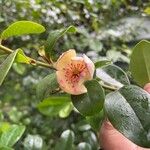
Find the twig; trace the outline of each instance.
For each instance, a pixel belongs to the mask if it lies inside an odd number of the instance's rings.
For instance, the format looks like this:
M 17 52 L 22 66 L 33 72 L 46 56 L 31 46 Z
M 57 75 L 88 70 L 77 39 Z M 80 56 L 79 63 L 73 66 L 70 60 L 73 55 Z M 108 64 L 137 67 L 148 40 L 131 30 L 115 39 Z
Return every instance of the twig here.
M 48 68 L 56 70 L 55 69 L 52 65 L 51 65 L 47 63 L 36 60 L 30 57 L 27 58 L 30 58 L 32 60 L 30 64 L 35 66 L 35 65 L 44 67 Z M 9 53 L 15 52 L 13 50 L 2 45 L 0 45 L 0 49 L 4 51 L 6 51 L 4 52 L 11 54 Z

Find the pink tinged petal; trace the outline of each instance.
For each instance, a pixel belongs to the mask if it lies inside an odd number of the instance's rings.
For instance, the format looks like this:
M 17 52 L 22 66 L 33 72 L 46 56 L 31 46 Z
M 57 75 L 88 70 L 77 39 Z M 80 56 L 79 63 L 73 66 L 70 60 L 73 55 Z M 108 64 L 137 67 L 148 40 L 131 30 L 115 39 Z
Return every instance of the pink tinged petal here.
M 84 57 L 76 57 L 76 53 L 75 50 L 69 50 L 61 55 L 56 64 L 56 68 L 58 71 L 56 72 L 57 78 L 59 84 L 61 89 L 66 92 L 71 94 L 76 95 L 82 94 L 87 92 L 87 90 L 85 86 L 84 87 L 84 82 L 88 80 L 91 80 L 93 77 L 95 67 L 93 62 L 85 55 L 82 56 Z
M 90 75 L 90 79 L 92 79 L 94 74 L 95 66 L 93 62 L 84 54 L 83 56 L 84 62 L 85 62 Z
M 67 51 L 62 54 L 59 58 L 56 63 L 56 65 L 55 65 L 57 70 L 61 70 L 66 67 L 67 64 L 71 63 L 71 59 L 72 57 L 76 57 L 76 53 L 75 50 L 71 49 Z
M 87 90 L 85 86 L 80 82 L 72 82 L 67 78 L 66 77 L 64 72 L 62 71 L 57 71 L 56 74 L 58 83 L 59 83 L 61 89 L 66 92 L 70 94 L 77 95 L 82 94 L 87 92 Z
M 83 61 L 83 58 L 81 57 L 72 57 L 71 60 L 79 62 L 77 61 Z

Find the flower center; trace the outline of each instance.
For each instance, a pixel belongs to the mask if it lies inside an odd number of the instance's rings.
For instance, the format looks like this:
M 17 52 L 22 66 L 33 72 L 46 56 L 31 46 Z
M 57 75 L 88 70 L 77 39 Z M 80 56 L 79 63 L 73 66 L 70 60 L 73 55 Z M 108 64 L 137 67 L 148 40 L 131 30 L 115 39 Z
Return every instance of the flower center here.
M 66 82 L 68 82 L 70 84 L 74 84 L 78 82 L 79 82 L 80 78 L 84 76 L 80 75 L 83 73 L 86 68 L 86 66 L 84 62 L 81 62 L 77 63 L 72 63 L 68 64 L 66 68 L 63 68 L 63 69 L 65 72 Z
M 77 68 L 73 70 L 73 75 L 75 75 L 75 76 L 81 73 L 80 72 Z

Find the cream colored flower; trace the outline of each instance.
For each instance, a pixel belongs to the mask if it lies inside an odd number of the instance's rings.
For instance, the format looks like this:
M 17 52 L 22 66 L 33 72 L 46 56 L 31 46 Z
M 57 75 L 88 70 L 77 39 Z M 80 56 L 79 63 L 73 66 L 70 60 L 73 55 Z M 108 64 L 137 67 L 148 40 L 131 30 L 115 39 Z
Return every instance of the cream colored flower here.
M 59 59 L 57 60 L 56 65 L 57 73 L 56 71 L 57 79 L 61 89 L 66 92 L 70 94 L 77 95 L 84 93 L 88 92 L 87 91 L 86 87 L 84 86 L 84 82 L 93 78 L 93 76 L 95 68 L 94 63 L 85 55 L 82 56 L 84 57 L 77 57 L 76 54 L 75 50 L 71 49 L 61 55 Z

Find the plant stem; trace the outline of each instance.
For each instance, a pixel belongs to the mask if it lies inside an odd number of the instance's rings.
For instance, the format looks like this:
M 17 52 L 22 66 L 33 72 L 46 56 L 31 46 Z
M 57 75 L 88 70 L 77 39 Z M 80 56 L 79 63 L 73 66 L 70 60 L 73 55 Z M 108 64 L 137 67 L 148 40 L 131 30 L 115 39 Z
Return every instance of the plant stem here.
M 12 53 L 14 51 L 2 45 L 0 45 L 0 49 L 6 52 L 7 53 Z
M 35 65 L 44 67 L 52 69 L 56 70 L 55 69 L 52 65 L 51 65 L 47 63 L 36 60 L 30 57 L 27 58 L 30 58 L 33 62 L 34 63 L 31 62 L 30 64 L 35 66 Z M 6 53 L 10 53 L 15 52 L 13 50 L 6 47 L 2 45 L 0 45 L 0 49 L 6 52 Z

